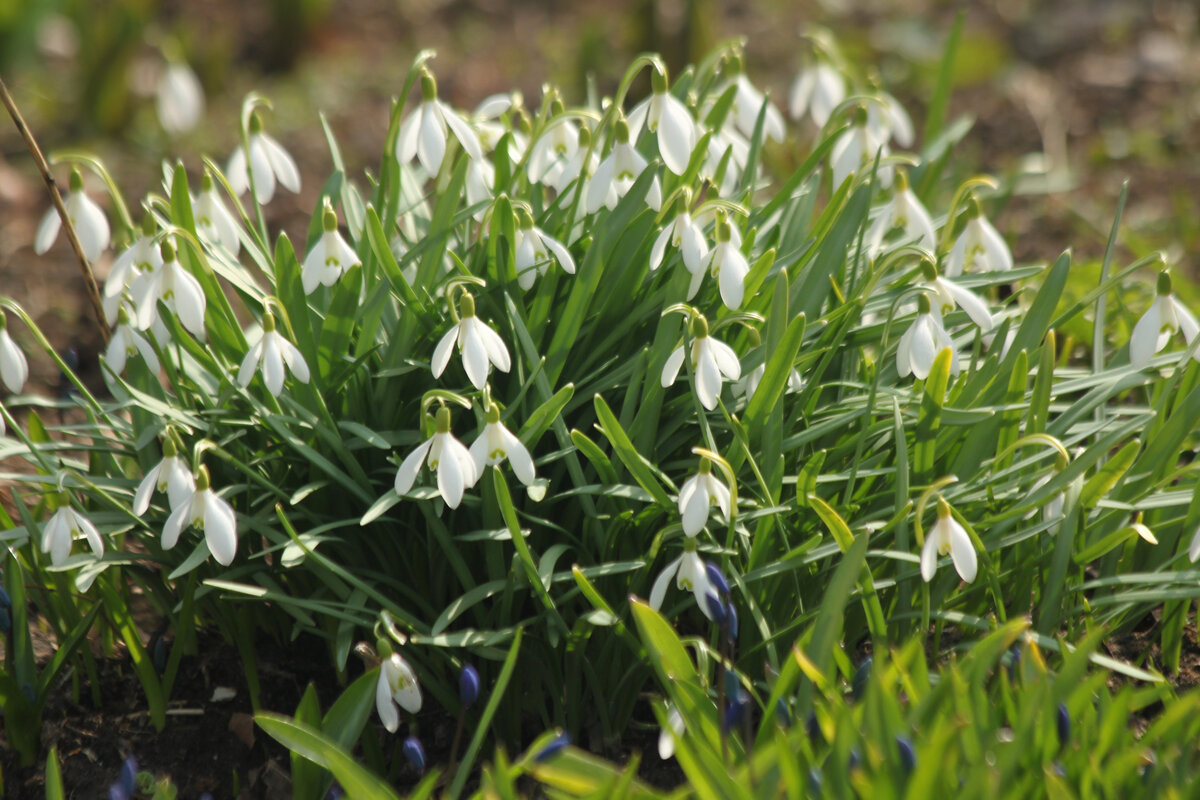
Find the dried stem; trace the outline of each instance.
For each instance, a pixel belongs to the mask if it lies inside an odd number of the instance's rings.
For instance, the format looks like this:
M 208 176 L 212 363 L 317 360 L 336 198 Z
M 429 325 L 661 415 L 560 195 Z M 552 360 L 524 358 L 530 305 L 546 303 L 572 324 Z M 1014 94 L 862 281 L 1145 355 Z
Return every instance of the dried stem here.
M 29 130 L 5 83 L 0 78 L 0 98 L 14 122 L 33 158 L 36 166 L 45 184 L 59 216 L 71 246 L 77 256 L 88 292 L 97 325 L 105 342 L 109 340 L 109 330 L 106 323 L 99 289 L 91 266 L 83 251 L 74 227 L 65 208 L 62 198 L 47 161 L 32 134 Z

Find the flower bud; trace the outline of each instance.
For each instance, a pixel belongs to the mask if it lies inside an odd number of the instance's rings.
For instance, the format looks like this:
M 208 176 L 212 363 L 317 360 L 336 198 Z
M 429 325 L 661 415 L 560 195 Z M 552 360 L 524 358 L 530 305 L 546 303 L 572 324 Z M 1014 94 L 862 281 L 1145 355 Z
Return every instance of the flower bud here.
M 915 751 L 911 742 L 906 738 L 902 736 L 895 736 L 896 740 L 900 762 L 906 773 L 910 773 L 915 769 L 916 763 L 916 758 Z
M 471 706 L 478 699 L 480 692 L 480 677 L 476 668 L 470 664 L 465 664 L 460 673 L 459 687 L 460 699 L 464 708 Z
M 402 745 L 402 751 L 406 759 L 418 773 L 424 774 L 426 766 L 426 758 L 423 746 L 419 739 L 415 736 L 409 736 L 404 741 Z
M 557 755 L 569 745 L 571 741 L 570 735 L 564 732 L 559 734 L 537 753 L 534 758 L 535 762 L 542 763 L 552 758 Z
M 730 588 L 719 566 L 713 562 L 706 562 L 705 567 L 708 578 L 710 582 L 718 591 L 722 597 L 728 597 L 730 593 Z
M 867 657 L 858 667 L 852 679 L 852 695 L 854 700 L 861 700 L 866 690 L 873 666 L 873 658 Z
M 1061 747 L 1066 747 L 1069 742 L 1071 735 L 1071 721 L 1068 708 L 1065 703 L 1060 703 L 1057 708 L 1056 719 L 1057 734 L 1059 741 Z
M 715 592 L 710 591 L 705 594 L 705 601 L 709 618 L 720 626 L 724 626 L 727 620 L 727 614 L 725 604 Z

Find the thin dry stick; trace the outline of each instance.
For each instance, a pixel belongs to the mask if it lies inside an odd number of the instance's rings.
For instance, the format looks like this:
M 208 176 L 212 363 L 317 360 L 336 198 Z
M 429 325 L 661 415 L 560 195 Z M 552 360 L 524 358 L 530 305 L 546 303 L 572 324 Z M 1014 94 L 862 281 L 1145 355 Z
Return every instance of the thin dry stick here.
M 14 122 L 27 146 L 41 175 L 61 220 L 71 246 L 79 261 L 97 325 L 105 342 L 109 341 L 109 330 L 106 323 L 99 288 L 90 264 L 82 249 L 74 227 L 65 208 L 60 192 L 50 170 L 49 165 L 25 122 L 4 82 L 0 78 L 0 98 Z

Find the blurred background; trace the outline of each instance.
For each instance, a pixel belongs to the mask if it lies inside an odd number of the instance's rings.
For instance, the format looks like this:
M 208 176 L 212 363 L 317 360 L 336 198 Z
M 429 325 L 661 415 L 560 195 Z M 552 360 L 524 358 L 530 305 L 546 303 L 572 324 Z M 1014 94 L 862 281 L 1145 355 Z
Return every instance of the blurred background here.
M 956 150 L 960 174 L 987 172 L 1012 181 L 1017 190 L 998 221 L 1019 262 L 1046 262 L 1070 246 L 1084 268 L 1101 254 L 1123 180 L 1131 181 L 1120 256 L 1128 261 L 1160 248 L 1183 273 L 1197 270 L 1200 241 L 1200 128 L 1200 33 L 1196 0 L 977 0 L 960 4 L 943 0 L 610 0 L 601 3 L 547 0 L 75 0 L 0 0 L 0 72 L 46 152 L 67 149 L 93 151 L 105 161 L 132 206 L 159 180 L 163 158 L 181 158 L 194 171 L 205 154 L 223 164 L 238 140 L 238 112 L 245 93 L 258 89 L 274 101 L 267 129 L 294 154 L 305 178 L 303 192 L 278 198 L 270 207 L 272 225 L 302 232 L 330 163 L 317 114 L 323 111 L 338 137 L 352 175 L 377 166 L 385 138 L 390 104 L 418 50 L 433 47 L 441 98 L 468 110 L 491 93 L 518 90 L 536 108 L 545 82 L 560 86 L 569 104 L 582 102 L 590 79 L 601 93 L 611 91 L 634 55 L 647 49 L 661 53 L 674 73 L 732 37 L 746 37 L 747 72 L 782 105 L 804 57 L 802 33 L 819 27 L 831 33 L 859 78 L 875 79 L 907 106 L 919 131 L 946 39 L 958 10 L 966 14 L 949 116 L 973 118 L 973 128 Z M 34 256 L 31 245 L 37 222 L 50 204 L 15 127 L 0 123 L 0 277 L 4 292 L 24 303 L 58 347 L 76 347 L 86 373 L 99 344 L 77 267 L 62 241 L 45 256 Z M 168 63 L 187 62 L 198 78 L 207 102 L 195 128 L 168 135 L 155 112 L 154 90 Z M 815 131 L 802 120 L 777 164 L 804 158 Z M 56 375 L 34 375 L 34 380 L 52 387 Z

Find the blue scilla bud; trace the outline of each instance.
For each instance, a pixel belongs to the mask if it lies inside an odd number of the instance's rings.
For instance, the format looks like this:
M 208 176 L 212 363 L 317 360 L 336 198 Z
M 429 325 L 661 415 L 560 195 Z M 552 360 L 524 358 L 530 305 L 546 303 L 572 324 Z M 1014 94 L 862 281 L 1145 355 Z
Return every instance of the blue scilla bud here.
M 1056 721 L 1057 730 L 1060 746 L 1064 747 L 1068 744 L 1071 734 L 1071 722 L 1069 712 L 1065 703 L 1060 703 L 1057 708 Z
M 345 797 L 345 791 L 338 781 L 335 780 L 326 795 L 324 800 L 340 800 Z
M 848 763 L 848 770 L 853 771 L 859 768 L 861 764 L 861 757 L 857 748 L 851 748 L 849 752 Z
M 110 785 L 108 795 L 109 800 L 130 800 L 130 795 L 122 786 L 119 782 Z
M 460 673 L 459 689 L 460 691 L 460 700 L 465 708 L 473 704 L 479 698 L 481 681 L 479 674 L 476 668 L 470 664 L 465 664 Z
M 915 769 L 916 763 L 916 757 L 913 745 L 908 739 L 902 736 L 895 736 L 896 740 L 900 762 L 906 773 L 910 773 Z
M 822 788 L 823 780 L 821 772 L 815 767 L 810 767 L 808 776 L 809 792 L 813 797 L 820 797 L 822 794 Z
M 1010 680 L 1015 680 L 1020 665 L 1021 653 L 1021 649 L 1019 645 L 1013 645 L 1009 650 L 1010 657 L 1007 666 L 1008 675 Z
M 426 758 L 423 746 L 419 739 L 415 736 L 409 736 L 404 741 L 402 745 L 402 751 L 406 759 L 414 768 L 417 772 L 423 774 L 426 766 Z
M 564 750 L 570 743 L 571 739 L 569 735 L 565 732 L 558 735 L 539 751 L 535 757 L 535 761 L 540 763 L 549 760 Z
M 867 657 L 859 666 L 854 675 L 852 681 L 852 695 L 855 700 L 860 700 L 865 693 L 873 666 L 873 658 Z
M 751 699 L 748 693 L 739 687 L 738 691 L 733 695 L 727 704 L 722 724 L 723 731 L 727 732 L 743 722 L 748 714 Z
M 811 744 L 815 747 L 824 743 L 824 737 L 816 716 L 814 712 L 810 712 L 806 720 L 805 727 L 807 733 Z
M 136 757 L 132 755 L 128 755 L 124 760 L 121 767 L 119 775 L 119 782 L 126 792 L 130 795 L 134 794 L 136 790 L 136 780 L 139 769 L 139 765 Z
M 738 636 L 739 626 L 739 619 L 736 608 L 732 602 L 726 604 L 727 612 L 727 625 L 730 638 L 736 640 Z
M 719 566 L 714 562 L 705 562 L 705 567 L 708 578 L 711 584 L 719 593 L 723 597 L 728 597 L 730 593 L 730 588 Z
M 791 727 L 792 721 L 785 701 L 782 697 L 777 700 L 776 709 L 776 720 L 783 728 L 787 729 Z
M 727 614 L 726 605 L 718 596 L 715 592 L 710 591 L 705 594 L 705 600 L 707 608 L 707 616 L 714 622 L 720 626 L 724 626 L 727 620 Z

